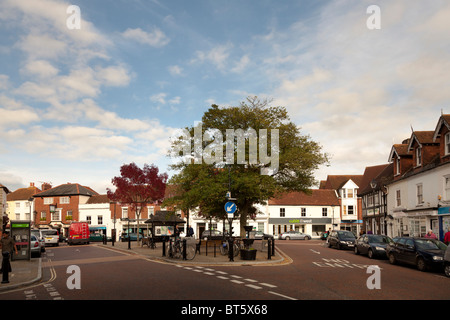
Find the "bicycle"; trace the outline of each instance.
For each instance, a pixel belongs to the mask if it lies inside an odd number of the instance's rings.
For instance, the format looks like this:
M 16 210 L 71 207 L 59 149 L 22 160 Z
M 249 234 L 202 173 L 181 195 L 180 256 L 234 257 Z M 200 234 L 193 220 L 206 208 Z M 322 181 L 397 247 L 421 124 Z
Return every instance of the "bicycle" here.
M 168 244 L 168 257 L 171 258 L 179 259 L 183 257 L 183 245 L 182 240 L 178 238 L 173 241 L 171 239 Z M 195 245 L 186 243 L 186 260 L 193 260 L 196 254 L 196 250 Z
M 229 253 L 229 244 L 228 240 L 224 240 L 226 241 L 223 241 L 220 247 L 220 251 L 222 255 L 228 255 Z M 233 255 L 236 257 L 239 253 L 240 250 L 239 245 L 239 240 L 235 240 L 238 242 L 233 242 Z

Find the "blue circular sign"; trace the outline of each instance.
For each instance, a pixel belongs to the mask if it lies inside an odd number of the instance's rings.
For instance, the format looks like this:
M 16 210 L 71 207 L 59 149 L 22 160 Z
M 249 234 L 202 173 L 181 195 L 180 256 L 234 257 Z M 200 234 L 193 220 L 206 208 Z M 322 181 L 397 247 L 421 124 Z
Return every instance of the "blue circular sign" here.
M 236 212 L 237 208 L 236 204 L 234 202 L 230 201 L 225 204 L 225 209 L 226 213 L 230 214 L 234 214 Z

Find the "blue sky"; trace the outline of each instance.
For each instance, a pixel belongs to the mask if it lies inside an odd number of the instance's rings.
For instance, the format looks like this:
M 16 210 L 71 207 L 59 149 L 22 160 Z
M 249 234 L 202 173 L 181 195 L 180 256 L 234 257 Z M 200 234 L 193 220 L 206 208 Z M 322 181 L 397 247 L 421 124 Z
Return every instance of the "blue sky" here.
M 450 4 L 446 1 L 419 2 L 403 1 L 241 1 L 119 1 L 2 0 L 0 6 L 0 182 L 13 190 L 33 182 L 47 181 L 56 185 L 68 182 L 78 182 L 103 192 L 124 162 L 153 163 L 171 175 L 166 155 L 169 137 L 176 129 L 195 124 L 212 103 L 224 106 L 237 105 L 249 95 L 273 99 L 273 105 L 285 106 L 301 131 L 323 146 L 323 151 L 331 154 L 331 166 L 317 170 L 316 179 L 325 179 L 327 174 L 362 174 L 366 166 L 386 163 L 391 146 L 410 136 L 411 126 L 416 130 L 434 130 L 441 111 L 450 112 L 450 71 Z M 370 16 L 365 10 L 374 3 L 381 8 L 381 30 L 370 30 L 365 23 Z M 66 11 L 70 5 L 80 6 L 81 29 L 68 30 L 66 22 L 70 15 Z

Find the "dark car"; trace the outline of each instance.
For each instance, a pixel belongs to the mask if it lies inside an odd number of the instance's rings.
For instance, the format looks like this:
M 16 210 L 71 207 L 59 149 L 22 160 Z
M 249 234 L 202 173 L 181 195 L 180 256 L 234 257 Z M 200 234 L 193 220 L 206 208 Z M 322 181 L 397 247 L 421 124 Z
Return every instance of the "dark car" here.
M 137 241 L 137 233 L 131 233 L 129 234 L 130 240 L 131 241 Z M 122 238 L 122 242 L 127 242 L 128 240 L 128 234 L 126 233 L 124 234 L 123 234 Z M 141 241 L 143 239 L 143 235 L 141 234 L 139 234 L 139 240 Z
M 421 271 L 425 271 L 431 268 L 436 268 L 443 269 L 444 265 L 444 254 L 447 247 L 445 244 L 437 240 L 426 238 L 400 237 L 399 240 L 388 245 L 389 258 L 390 264 L 395 264 L 398 262 L 414 265 Z
M 221 231 L 217 230 L 206 230 L 202 233 L 201 238 L 201 239 L 214 240 L 222 240 L 224 237 L 224 235 Z M 228 235 L 226 234 L 225 234 L 226 237 Z
M 328 247 L 334 247 L 340 250 L 341 249 L 352 249 L 354 248 L 356 239 L 354 234 L 352 232 L 344 230 L 333 230 L 328 237 Z
M 444 272 L 447 277 L 450 277 L 450 246 L 448 246 L 445 252 L 444 259 Z
M 392 242 L 392 239 L 384 235 L 364 234 L 356 240 L 354 250 L 355 254 L 367 254 L 370 259 L 375 258 L 373 257 L 387 258 L 386 252 L 386 248 L 388 244 Z

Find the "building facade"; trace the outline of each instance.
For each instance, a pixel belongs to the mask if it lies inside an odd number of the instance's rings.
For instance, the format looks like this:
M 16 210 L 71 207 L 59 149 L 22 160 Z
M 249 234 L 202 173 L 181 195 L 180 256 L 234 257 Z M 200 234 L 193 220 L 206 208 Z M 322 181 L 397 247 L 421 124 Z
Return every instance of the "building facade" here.
M 30 186 L 26 188 L 20 188 L 12 192 L 7 195 L 7 214 L 10 220 L 30 220 L 33 224 L 35 221 L 35 216 L 36 214 L 33 195 L 41 191 L 41 190 L 34 185 L 34 183 L 30 183 Z

